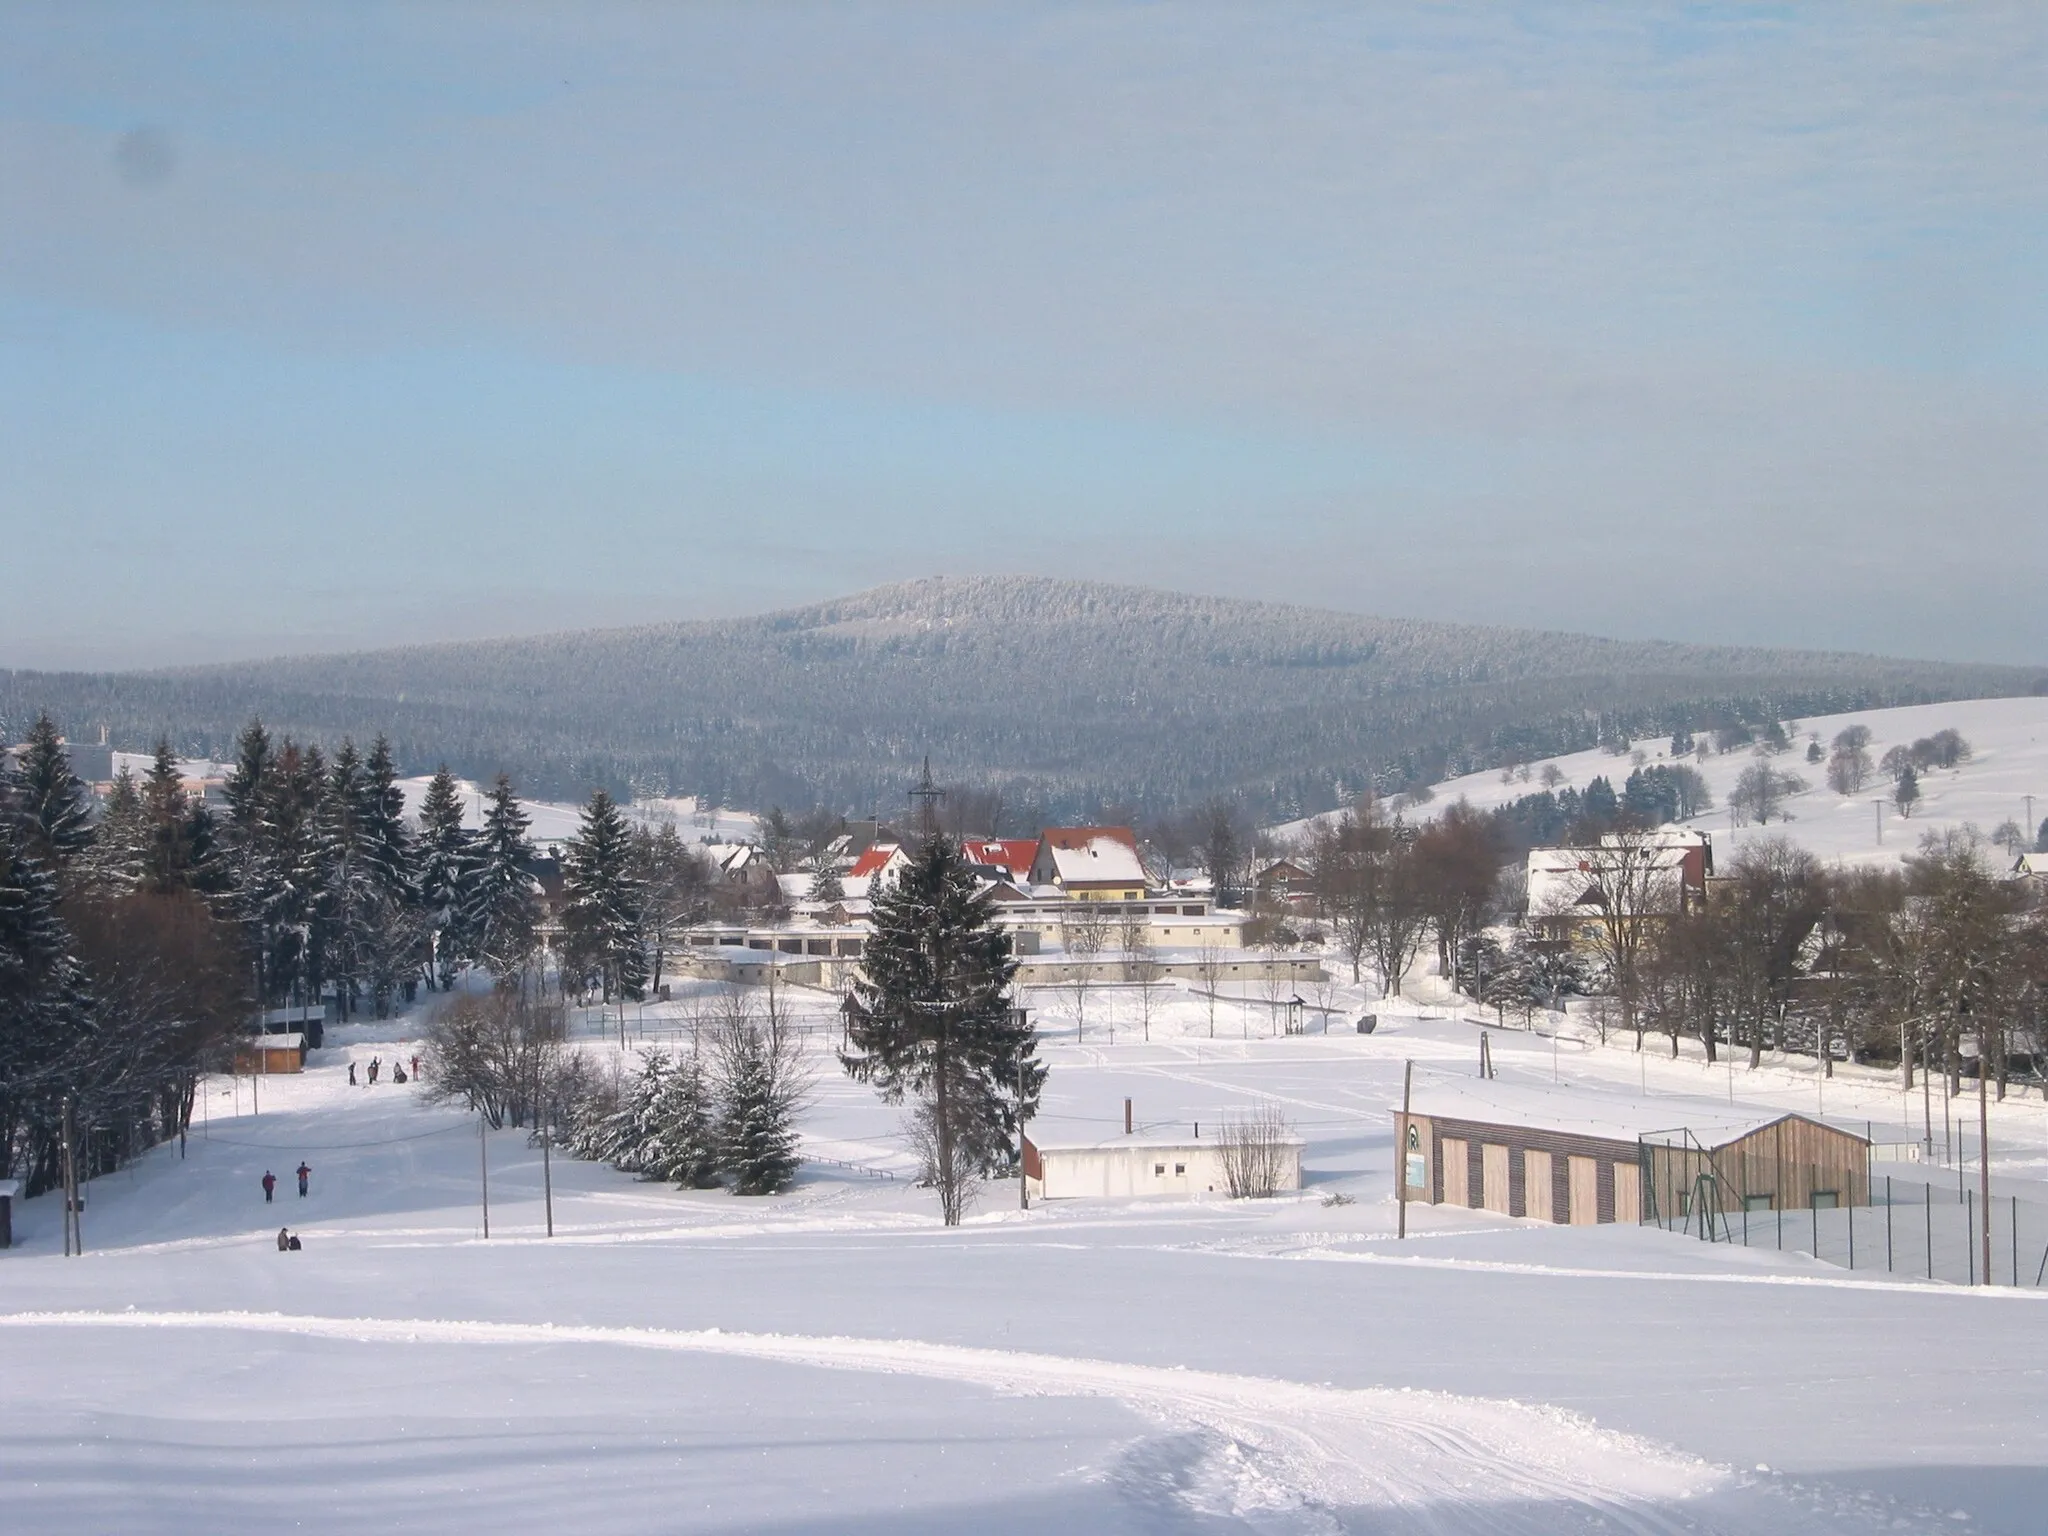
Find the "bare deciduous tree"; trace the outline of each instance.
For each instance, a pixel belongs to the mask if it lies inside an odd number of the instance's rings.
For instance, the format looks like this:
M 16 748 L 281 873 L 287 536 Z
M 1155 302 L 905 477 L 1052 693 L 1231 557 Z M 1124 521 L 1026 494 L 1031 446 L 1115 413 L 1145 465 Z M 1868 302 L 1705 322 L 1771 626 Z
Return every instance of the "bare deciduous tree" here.
M 1222 1125 L 1220 1156 L 1227 1188 L 1232 1198 L 1267 1198 L 1279 1191 L 1292 1142 L 1291 1129 L 1279 1106 L 1266 1101 L 1251 1110 L 1226 1116 Z
M 1074 998 L 1077 1040 L 1081 1040 L 1085 1025 L 1085 1006 L 1094 964 L 1108 944 L 1110 936 L 1110 917 L 1104 903 L 1089 900 L 1070 902 L 1063 908 L 1060 921 L 1062 946 L 1067 963 L 1068 984 Z

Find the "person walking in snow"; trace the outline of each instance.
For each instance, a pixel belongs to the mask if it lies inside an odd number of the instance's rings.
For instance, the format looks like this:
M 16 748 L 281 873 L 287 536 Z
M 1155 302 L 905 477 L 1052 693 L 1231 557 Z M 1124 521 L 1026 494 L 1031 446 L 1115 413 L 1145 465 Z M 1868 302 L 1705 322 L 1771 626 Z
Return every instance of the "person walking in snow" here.
M 348 1082 L 350 1086 L 358 1086 L 355 1064 L 352 1061 L 348 1063 L 347 1070 Z
M 417 1079 L 419 1075 L 419 1057 L 415 1053 L 411 1058 L 411 1072 L 413 1077 Z
M 289 1245 L 289 1236 L 288 1229 L 281 1227 L 277 1236 L 277 1251 L 288 1251 Z
M 261 1181 L 266 1203 L 272 1203 L 276 1181 L 274 1174 L 267 1169 Z
M 301 1198 L 306 1197 L 308 1193 L 308 1183 L 311 1170 L 309 1165 L 302 1161 L 295 1171 L 298 1183 L 298 1193 Z
M 368 1070 L 368 1083 L 373 1086 L 377 1080 L 381 1061 L 381 1057 L 373 1057 Z

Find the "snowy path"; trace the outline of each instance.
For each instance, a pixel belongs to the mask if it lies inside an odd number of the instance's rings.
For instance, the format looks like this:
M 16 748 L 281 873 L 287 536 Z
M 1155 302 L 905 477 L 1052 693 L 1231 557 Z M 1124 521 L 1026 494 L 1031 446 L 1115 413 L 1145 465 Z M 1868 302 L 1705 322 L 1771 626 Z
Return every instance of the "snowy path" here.
M 916 1376 L 1020 1395 L 1105 1397 L 1182 1432 L 1138 1448 L 1116 1475 L 1136 1503 L 1176 1505 L 1189 1516 L 1231 1519 L 1260 1532 L 1336 1532 L 1364 1527 L 1382 1532 L 1545 1532 L 1728 1533 L 1895 1528 L 1902 1511 L 1791 1509 L 1781 1491 L 1635 1436 L 1605 1430 L 1567 1410 L 1435 1392 L 1345 1389 L 1237 1375 L 898 1340 L 427 1319 L 342 1318 L 247 1312 L 69 1312 L 0 1314 L 0 1328 L 21 1329 L 225 1330 L 361 1343 L 594 1346 L 718 1355 L 840 1371 Z

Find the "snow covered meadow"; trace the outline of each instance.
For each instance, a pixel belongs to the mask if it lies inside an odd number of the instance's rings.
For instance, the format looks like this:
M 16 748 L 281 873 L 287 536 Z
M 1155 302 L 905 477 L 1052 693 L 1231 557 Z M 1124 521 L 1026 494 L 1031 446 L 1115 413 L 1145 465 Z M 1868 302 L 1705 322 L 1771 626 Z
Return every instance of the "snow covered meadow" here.
M 1118 1135 L 1130 1097 L 1139 1129 L 1175 1135 L 1257 1101 L 1278 1104 L 1308 1144 L 1304 1193 L 1270 1201 L 1067 1202 L 1018 1211 L 1014 1186 L 988 1187 L 964 1227 L 949 1231 L 911 1180 L 896 1115 L 835 1070 L 831 997 L 812 997 L 816 1074 L 804 1176 L 790 1195 L 756 1200 L 649 1185 L 590 1164 L 552 1161 L 555 1237 L 545 1237 L 541 1158 L 518 1131 L 479 1136 L 475 1118 L 422 1103 L 414 1086 L 348 1087 L 346 1062 L 411 1055 L 413 1021 L 338 1030 L 304 1076 L 249 1084 L 213 1080 L 194 1137 L 88 1186 L 84 1258 L 62 1258 L 55 1200 L 27 1202 L 0 1268 L 0 1425 L 8 1530 L 1042 1531 L 2036 1531 L 2048 1491 L 2048 1297 L 1855 1276 L 1797 1255 L 1714 1246 L 1634 1226 L 1571 1229 L 1417 1205 L 1396 1241 L 1388 1111 L 1413 1060 L 1418 1108 L 1472 1080 L 1479 1031 L 1421 983 L 1421 1001 L 1378 1003 L 1373 1035 L 1345 1032 L 1364 997 L 1345 988 L 1328 1034 L 1278 1036 L 1264 1000 L 1171 995 L 1143 1034 L 1131 996 L 1098 987 L 1079 1042 L 1064 992 L 1032 997 L 1052 1072 L 1036 1133 L 1047 1139 Z M 1672 1114 L 1802 1109 L 1899 1138 L 1916 1112 L 1881 1075 L 1770 1064 L 1756 1074 L 1595 1045 L 1574 1026 L 1492 1034 L 1500 1080 L 1541 1086 L 1587 1109 L 1668 1100 Z M 2026 1093 L 1992 1111 L 1998 1188 L 2028 1192 L 2048 1168 L 2048 1106 Z M 628 1051 L 683 1030 L 681 1006 L 627 1012 Z M 583 1049 L 616 1052 L 617 1014 L 583 1021 Z M 491 1235 L 482 1236 L 480 1163 L 488 1160 Z M 314 1172 L 303 1201 L 286 1176 L 303 1156 Z M 280 1223 L 304 1236 L 302 1253 L 276 1251 Z M 257 1183 L 267 1168 L 282 1179 L 272 1207 Z

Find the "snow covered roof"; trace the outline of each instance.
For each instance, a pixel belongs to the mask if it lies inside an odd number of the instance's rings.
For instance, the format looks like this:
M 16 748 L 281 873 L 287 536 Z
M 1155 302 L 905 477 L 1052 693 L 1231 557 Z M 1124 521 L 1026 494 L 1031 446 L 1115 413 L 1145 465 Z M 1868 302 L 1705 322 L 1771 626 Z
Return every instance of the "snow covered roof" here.
M 22 1181 L 15 1179 L 0 1180 L 0 1198 L 19 1198 L 22 1188 Z
M 1615 857 L 1606 847 L 1532 848 L 1526 861 L 1528 910 L 1535 915 L 1549 915 L 1588 903 L 1604 858 Z M 1645 849 L 1642 863 L 1630 863 L 1630 868 L 1650 871 L 1652 906 L 1677 905 L 1683 890 L 1685 863 L 1692 852 L 1704 845 L 1697 840 L 1671 840 L 1654 843 Z M 1618 873 L 1623 867 L 1619 860 L 1605 867 Z
M 296 1049 L 304 1047 L 304 1036 L 300 1033 L 268 1033 L 246 1037 L 246 1043 L 253 1046 L 260 1046 L 267 1049 Z
M 1225 1145 L 1219 1137 L 1197 1138 L 1116 1134 L 1096 1140 L 1076 1140 L 1045 1142 L 1030 1137 L 1032 1146 L 1040 1153 L 1100 1151 L 1163 1152 L 1218 1152 Z M 1305 1149 L 1306 1141 L 1299 1137 L 1281 1136 L 1273 1139 L 1276 1145 Z
M 1016 881 L 1027 879 L 1039 844 L 1035 839 L 962 839 L 962 852 L 971 864 L 1004 870 Z
M 900 845 L 892 842 L 880 842 L 869 845 L 846 872 L 845 879 L 867 879 L 882 871 L 900 850 Z
M 1147 878 L 1133 833 L 1126 827 L 1045 828 L 1033 865 L 1034 878 L 1054 880 L 1061 885 L 1109 883 L 1145 885 Z
M 1728 1105 L 1697 1098 L 1632 1099 L 1571 1084 L 1512 1083 L 1474 1078 L 1455 1081 L 1431 1081 L 1415 1086 L 1411 1108 L 1416 1116 L 1508 1125 L 1631 1142 L 1663 1132 L 1687 1129 L 1705 1147 L 1719 1146 L 1779 1120 L 1804 1117 L 1773 1114 L 1760 1117 L 1731 1114 Z

